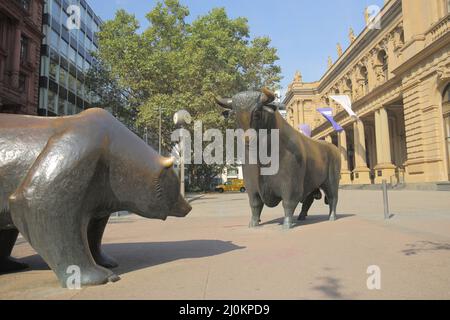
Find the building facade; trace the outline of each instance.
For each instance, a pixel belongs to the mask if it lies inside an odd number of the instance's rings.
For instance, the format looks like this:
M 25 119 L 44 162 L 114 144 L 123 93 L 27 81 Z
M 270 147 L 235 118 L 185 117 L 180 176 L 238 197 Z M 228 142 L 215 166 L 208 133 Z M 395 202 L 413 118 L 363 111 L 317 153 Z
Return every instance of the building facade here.
M 338 58 L 335 63 L 329 62 L 329 69 L 318 82 L 304 83 L 300 73 L 296 74 L 294 81 L 290 86 L 284 102 L 287 106 L 287 121 L 296 128 L 302 124 L 309 124 L 313 130 L 312 135 L 313 139 L 324 139 L 340 147 L 342 161 L 341 184 L 378 184 L 385 180 L 394 184 L 399 182 L 418 183 L 449 181 L 450 171 L 450 0 L 387 0 L 379 15 L 379 28 L 369 24 L 357 37 L 350 30 L 348 47 L 344 52 L 338 44 Z M 353 109 L 361 119 L 355 121 L 337 104 L 330 99 L 330 95 L 346 95 L 351 98 Z M 338 134 L 315 109 L 326 106 L 333 107 L 335 119 L 345 130 Z
M 43 20 L 43 31 L 44 37 L 41 50 L 41 65 L 39 85 L 39 114 L 45 116 L 68 115 L 79 113 L 90 106 L 94 98 L 86 89 L 85 80 L 85 75 L 93 63 L 92 52 L 97 50 L 98 44 L 96 34 L 101 24 L 101 20 L 84 0 L 45 0 Z M 74 13 L 72 5 L 79 9 L 79 28 L 72 26 L 76 21 L 78 13 Z
M 42 16 L 43 0 L 0 0 L 0 112 L 28 114 L 35 115 L 37 111 L 39 71 L 40 46 L 42 38 L 41 28 L 42 24 Z

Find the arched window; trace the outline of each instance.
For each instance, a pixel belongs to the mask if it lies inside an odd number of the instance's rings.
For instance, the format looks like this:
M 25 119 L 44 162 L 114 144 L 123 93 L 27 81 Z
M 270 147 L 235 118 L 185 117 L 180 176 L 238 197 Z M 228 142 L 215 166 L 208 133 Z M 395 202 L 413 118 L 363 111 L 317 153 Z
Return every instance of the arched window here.
M 450 84 L 449 83 L 444 91 L 443 96 L 443 104 L 450 104 Z M 449 1 L 450 3 L 450 0 Z
M 385 50 L 381 50 L 378 54 L 378 59 L 381 66 L 381 76 L 384 77 L 384 80 L 388 80 L 388 58 L 387 54 Z
M 362 92 L 364 95 L 368 93 L 368 71 L 366 67 L 364 66 L 360 68 L 361 79 L 363 80 L 362 83 Z
M 347 79 L 345 83 L 346 83 L 346 87 L 347 87 L 350 98 L 352 99 L 353 91 L 353 84 L 351 79 Z

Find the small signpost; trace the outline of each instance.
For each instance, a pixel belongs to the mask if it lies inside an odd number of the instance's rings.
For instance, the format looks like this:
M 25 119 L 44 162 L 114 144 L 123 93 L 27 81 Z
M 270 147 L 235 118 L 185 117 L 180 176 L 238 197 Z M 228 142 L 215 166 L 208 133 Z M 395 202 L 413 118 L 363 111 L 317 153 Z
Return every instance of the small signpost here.
M 390 218 L 389 207 L 388 194 L 387 185 L 387 181 L 383 179 L 382 184 L 383 198 L 384 210 L 384 214 L 385 220 L 389 220 Z

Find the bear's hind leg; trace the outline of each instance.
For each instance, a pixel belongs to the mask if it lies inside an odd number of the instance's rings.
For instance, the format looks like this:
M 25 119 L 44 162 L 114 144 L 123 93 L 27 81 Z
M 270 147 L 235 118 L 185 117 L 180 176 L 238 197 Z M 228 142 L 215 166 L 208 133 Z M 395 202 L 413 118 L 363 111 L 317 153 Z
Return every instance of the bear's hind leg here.
M 10 256 L 15 243 L 19 233 L 17 229 L 8 229 L 6 230 L 0 230 L 0 273 L 7 273 L 19 271 L 23 270 L 28 268 L 28 265 L 20 262 Z
M 92 219 L 89 224 L 88 229 L 88 238 L 90 250 L 93 257 L 96 263 L 106 268 L 114 268 L 118 267 L 118 263 L 115 260 L 104 253 L 101 248 L 101 243 L 104 232 L 109 219 L 109 216 L 104 218 L 98 219 Z

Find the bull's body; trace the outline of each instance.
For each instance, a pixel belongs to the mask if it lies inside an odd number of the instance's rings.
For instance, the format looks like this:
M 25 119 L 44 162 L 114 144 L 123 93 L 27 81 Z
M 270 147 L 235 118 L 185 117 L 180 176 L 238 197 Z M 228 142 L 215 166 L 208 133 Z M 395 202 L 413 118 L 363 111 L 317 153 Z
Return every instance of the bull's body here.
M 263 206 L 275 207 L 282 201 L 285 212 L 284 226 L 289 229 L 292 225 L 294 211 L 299 203 L 303 203 L 301 217 L 306 216 L 318 189 L 323 190 L 330 207 L 330 221 L 335 219 L 340 176 L 341 162 L 339 150 L 333 144 L 322 141 L 316 141 L 305 136 L 290 126 L 278 112 L 274 112 L 264 105 L 273 101 L 263 93 L 247 92 L 237 95 L 228 101 L 228 107 L 236 112 L 238 126 L 244 130 L 253 129 L 268 129 L 270 134 L 271 130 L 279 130 L 279 172 L 273 175 L 262 175 L 260 164 L 251 165 L 247 163 L 243 165 L 244 178 L 252 210 L 252 219 L 250 223 L 251 228 L 257 226 L 260 221 L 260 217 Z M 227 107 L 227 100 L 222 100 L 221 106 Z
M 100 247 L 104 229 L 111 213 L 124 210 L 128 210 L 148 218 L 165 219 L 168 215 L 184 217 L 191 208 L 179 195 L 179 181 L 172 169 L 173 160 L 163 158 L 107 112 L 100 109 L 92 109 L 75 116 L 56 118 L 49 118 L 0 114 L 0 271 L 12 271 L 25 267 L 10 257 L 11 252 L 19 231 L 52 268 L 63 285 L 70 274 L 67 269 L 70 265 L 81 268 L 81 285 L 95 285 L 117 280 L 117 276 L 103 267 L 116 267 L 115 261 L 103 254 Z

